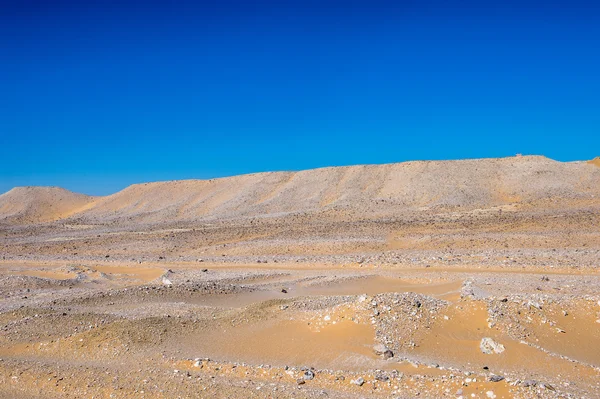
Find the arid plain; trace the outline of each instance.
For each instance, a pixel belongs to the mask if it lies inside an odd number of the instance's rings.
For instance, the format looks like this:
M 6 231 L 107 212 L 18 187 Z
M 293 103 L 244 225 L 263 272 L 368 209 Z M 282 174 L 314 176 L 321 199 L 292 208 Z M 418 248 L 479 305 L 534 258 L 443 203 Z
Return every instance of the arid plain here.
M 24 187 L 0 195 L 0 398 L 441 398 L 600 398 L 600 160 L 562 163 L 538 155 L 498 159 L 416 162 L 254 174 L 210 180 L 194 180 L 138 184 L 106 197 L 90 197 L 58 188 Z

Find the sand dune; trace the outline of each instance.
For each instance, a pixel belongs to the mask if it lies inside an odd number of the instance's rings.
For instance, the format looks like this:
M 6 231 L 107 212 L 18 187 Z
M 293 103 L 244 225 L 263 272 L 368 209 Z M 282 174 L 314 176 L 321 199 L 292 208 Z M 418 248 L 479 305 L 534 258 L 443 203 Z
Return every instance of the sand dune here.
M 166 221 L 252 217 L 267 215 L 279 216 L 292 213 L 311 212 L 329 209 L 344 209 L 360 214 L 392 215 L 397 212 L 423 207 L 489 207 L 521 202 L 530 202 L 549 198 L 588 199 L 600 196 L 600 170 L 585 162 L 562 163 L 540 156 L 452 161 L 422 161 L 390 164 L 324 168 L 297 172 L 283 172 L 261 173 L 209 180 L 191 180 L 136 184 L 110 196 L 93 198 L 71 193 L 65 190 L 42 188 L 20 188 L 0 196 L 0 219 L 19 223 L 49 221 L 66 218 L 93 223 L 112 221 L 161 222 Z
M 34 223 L 55 221 L 64 218 L 81 211 L 93 203 L 94 197 L 76 193 L 57 187 L 17 187 L 0 196 L 0 221 L 8 222 L 18 224 Z

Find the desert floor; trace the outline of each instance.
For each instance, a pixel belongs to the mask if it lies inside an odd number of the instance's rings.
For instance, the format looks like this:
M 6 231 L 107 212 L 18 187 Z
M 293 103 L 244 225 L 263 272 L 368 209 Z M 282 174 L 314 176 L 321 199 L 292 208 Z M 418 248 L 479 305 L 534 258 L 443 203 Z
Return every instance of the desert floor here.
M 167 214 L 112 218 L 103 213 L 73 218 L 69 206 L 58 207 L 61 216 L 41 221 L 7 221 L 0 225 L 0 397 L 5 398 L 415 398 L 600 398 L 600 200 L 596 170 L 582 167 L 590 194 L 544 196 L 525 201 L 511 197 L 501 202 L 402 208 L 402 213 L 374 200 L 363 209 L 325 206 L 313 211 L 204 219 L 169 218 Z M 116 213 L 144 207 L 141 202 L 115 206 Z M 87 207 L 88 199 L 77 197 L 76 208 Z

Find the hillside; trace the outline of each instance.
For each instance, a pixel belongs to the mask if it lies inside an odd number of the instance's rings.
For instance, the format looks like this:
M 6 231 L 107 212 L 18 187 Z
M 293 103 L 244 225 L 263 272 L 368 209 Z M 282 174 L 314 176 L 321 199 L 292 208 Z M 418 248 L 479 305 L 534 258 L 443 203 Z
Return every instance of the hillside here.
M 0 195 L 0 221 L 18 224 L 36 223 L 53 221 L 65 218 L 73 214 L 81 211 L 93 203 L 94 197 L 76 193 L 57 187 L 17 187 L 4 194 Z
M 563 163 L 539 156 L 451 161 L 421 161 L 390 164 L 324 168 L 295 172 L 262 173 L 207 180 L 191 180 L 136 184 L 110 196 L 91 198 L 55 188 L 18 188 L 0 197 L 0 219 L 21 223 L 50 221 L 65 218 L 92 223 L 119 221 L 155 222 L 238 218 L 271 215 L 276 216 L 341 208 L 356 215 L 387 215 L 419 208 L 482 208 L 515 203 L 529 203 L 546 199 L 591 199 L 600 196 L 600 170 L 586 162 Z

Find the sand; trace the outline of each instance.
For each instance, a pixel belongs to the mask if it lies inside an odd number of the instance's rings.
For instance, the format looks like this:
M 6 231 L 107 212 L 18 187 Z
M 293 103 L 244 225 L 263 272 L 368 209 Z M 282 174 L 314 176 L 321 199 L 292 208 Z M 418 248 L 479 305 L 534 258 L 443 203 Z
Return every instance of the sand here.
M 542 157 L 404 163 L 256 174 L 219 179 L 138 184 L 107 197 L 90 197 L 55 188 L 18 188 L 0 196 L 0 398 L 172 398 L 176 397 L 413 398 L 513 398 L 600 397 L 600 169 L 597 161 L 561 163 Z M 478 346 L 484 337 L 505 345 L 502 354 L 483 354 Z M 381 344 L 394 355 L 386 358 L 374 349 Z

